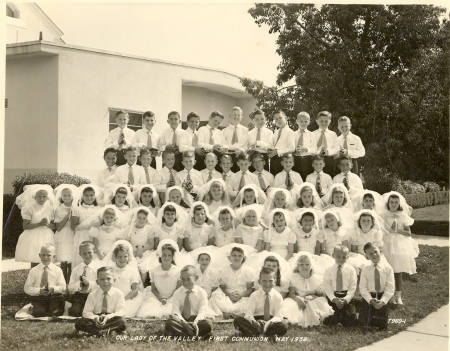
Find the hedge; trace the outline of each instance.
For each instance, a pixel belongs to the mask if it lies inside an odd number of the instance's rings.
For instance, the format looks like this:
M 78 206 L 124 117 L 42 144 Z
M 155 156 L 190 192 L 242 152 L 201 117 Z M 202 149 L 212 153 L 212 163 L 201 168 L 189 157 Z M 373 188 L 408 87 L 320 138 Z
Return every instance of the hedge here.
M 432 206 L 442 204 L 449 204 L 449 191 L 440 191 L 438 192 L 433 192 L 414 194 L 405 194 L 404 196 L 408 204 L 413 208 L 419 208 Z

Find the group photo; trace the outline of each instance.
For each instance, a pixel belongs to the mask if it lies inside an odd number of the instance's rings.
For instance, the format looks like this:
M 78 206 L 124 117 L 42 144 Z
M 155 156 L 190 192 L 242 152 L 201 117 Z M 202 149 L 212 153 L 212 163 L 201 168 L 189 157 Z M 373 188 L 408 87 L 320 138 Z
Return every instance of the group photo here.
M 398 348 L 444 350 L 448 347 L 449 234 L 448 149 L 449 86 L 448 67 L 450 25 L 448 9 L 435 5 L 215 4 L 46 4 L 9 2 L 5 4 L 7 21 L 1 316 L 2 349 L 38 350 L 45 348 L 131 350 L 192 348 L 202 350 L 300 348 L 307 350 L 387 350 Z M 198 47 L 191 54 L 177 56 L 198 33 L 205 33 L 204 41 L 221 33 L 223 40 L 211 45 L 219 50 L 208 59 Z M 129 39 L 101 34 L 125 18 L 134 18 L 128 29 Z M 208 33 L 196 25 L 181 35 L 180 28 L 198 18 L 217 25 Z M 162 34 L 155 33 L 170 18 L 180 19 L 178 25 Z M 147 39 L 156 51 L 142 44 L 145 25 L 152 23 L 156 26 Z M 238 52 L 246 46 L 251 54 L 248 61 L 234 57 L 230 48 Z M 255 44 L 232 35 L 241 31 L 253 33 Z M 85 33 L 76 33 L 85 14 Z M 225 49 L 231 58 L 218 58 Z

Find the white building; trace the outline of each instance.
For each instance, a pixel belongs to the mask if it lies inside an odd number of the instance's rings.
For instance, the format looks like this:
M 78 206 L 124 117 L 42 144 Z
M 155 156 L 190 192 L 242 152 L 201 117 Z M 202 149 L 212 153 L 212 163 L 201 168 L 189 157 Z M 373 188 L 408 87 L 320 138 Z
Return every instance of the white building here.
M 140 113 L 151 109 L 157 115 L 156 132 L 167 128 L 167 113 L 173 110 L 180 111 L 184 122 L 188 112 L 197 111 L 205 124 L 212 110 L 218 110 L 227 116 L 233 106 L 240 106 L 244 111 L 243 125 L 249 124 L 248 114 L 255 108 L 256 100 L 245 92 L 237 76 L 220 70 L 117 53 L 65 44 L 61 38 L 63 34 L 35 3 L 7 3 L 6 93 L 5 100 L 5 154 L 4 193 L 12 191 L 11 182 L 17 174 L 47 171 L 65 172 L 89 178 L 94 182 L 98 171 L 103 165 L 103 143 L 110 129 L 115 128 L 112 117 L 119 108 L 130 112 L 130 126 L 140 127 Z M 41 31 L 43 40 L 39 40 Z

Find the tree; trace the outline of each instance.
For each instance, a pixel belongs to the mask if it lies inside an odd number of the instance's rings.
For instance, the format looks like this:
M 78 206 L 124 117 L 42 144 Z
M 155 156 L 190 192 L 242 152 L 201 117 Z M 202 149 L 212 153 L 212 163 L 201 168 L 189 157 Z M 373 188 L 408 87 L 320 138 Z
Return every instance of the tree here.
M 259 106 L 269 115 L 269 125 L 272 126 L 270 117 L 275 110 L 284 109 L 290 117 L 289 124 L 294 127 L 296 114 L 304 109 L 314 116 L 321 110 L 329 110 L 334 116 L 331 128 L 336 129 L 338 116 L 346 115 L 351 118 L 353 131 L 361 137 L 366 146 L 367 154 L 365 175 L 373 168 L 381 168 L 404 179 L 448 181 L 448 145 L 449 41 L 450 35 L 449 22 L 441 17 L 446 9 L 434 6 L 404 5 L 387 6 L 381 5 L 327 5 L 317 6 L 309 4 L 256 4 L 249 12 L 259 26 L 267 25 L 270 33 L 278 35 L 277 52 L 282 59 L 278 67 L 277 87 L 267 87 L 260 81 L 245 79 L 240 80 L 247 91 L 256 98 Z

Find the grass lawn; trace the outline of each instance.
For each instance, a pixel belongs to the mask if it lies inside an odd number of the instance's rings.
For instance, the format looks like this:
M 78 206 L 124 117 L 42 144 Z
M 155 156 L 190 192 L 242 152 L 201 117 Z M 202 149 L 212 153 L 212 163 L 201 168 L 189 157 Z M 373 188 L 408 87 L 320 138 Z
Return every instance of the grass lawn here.
M 434 206 L 417 209 L 413 210 L 412 216 L 415 220 L 415 222 L 411 229 L 414 234 L 436 236 L 440 236 L 449 237 L 449 204 L 443 204 Z
M 440 205 L 426 207 L 413 210 L 412 217 L 417 221 L 449 221 L 449 204 L 442 204 Z
M 405 275 L 404 282 L 404 306 L 391 311 L 390 318 L 403 319 L 405 323 L 389 324 L 389 331 L 380 332 L 373 330 L 362 332 L 359 328 L 325 327 L 316 327 L 305 330 L 297 327 L 290 327 L 286 338 L 304 337 L 307 341 L 281 341 L 274 345 L 266 342 L 240 342 L 234 343 L 218 342 L 172 342 L 148 341 L 148 337 L 160 335 L 164 324 L 154 321 L 142 322 L 132 321 L 128 323 L 128 338 L 146 336 L 147 340 L 142 341 L 120 340 L 110 337 L 98 338 L 75 336 L 73 322 L 14 322 L 14 314 L 22 304 L 23 285 L 28 271 L 2 273 L 2 350 L 40 350 L 44 349 L 57 350 L 65 349 L 69 350 L 80 349 L 92 350 L 96 349 L 121 350 L 146 350 L 150 348 L 158 350 L 253 350 L 289 350 L 293 348 L 300 348 L 304 351 L 319 350 L 353 350 L 385 338 L 401 331 L 420 320 L 443 305 L 448 304 L 449 296 L 449 248 L 420 246 L 421 253 L 417 260 L 418 281 L 414 282 Z M 233 324 L 215 324 L 213 330 L 214 336 L 229 336 L 234 334 Z

